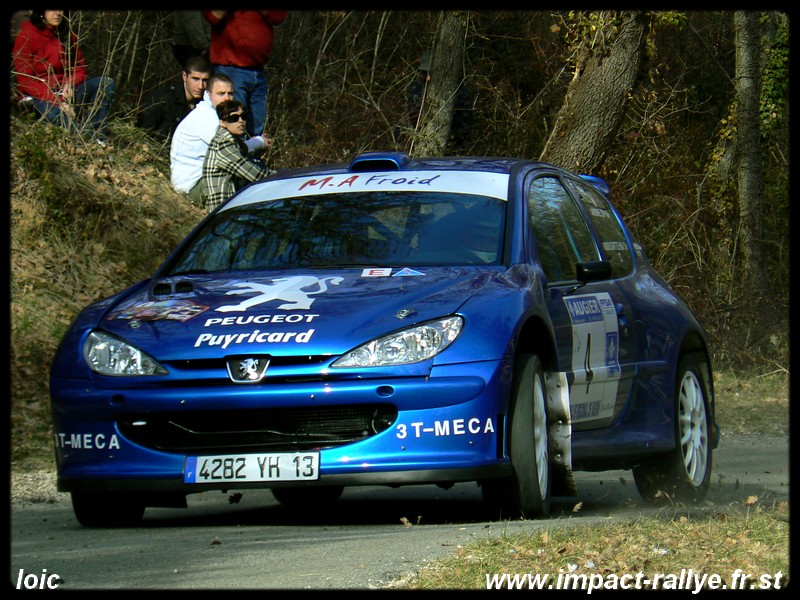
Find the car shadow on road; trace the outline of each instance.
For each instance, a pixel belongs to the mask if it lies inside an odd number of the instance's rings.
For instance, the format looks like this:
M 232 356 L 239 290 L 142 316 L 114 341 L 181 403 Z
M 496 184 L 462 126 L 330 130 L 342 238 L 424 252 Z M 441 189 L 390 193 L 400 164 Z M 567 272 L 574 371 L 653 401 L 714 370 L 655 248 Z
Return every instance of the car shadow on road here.
M 245 526 L 301 526 L 396 525 L 400 526 L 470 524 L 507 521 L 508 517 L 494 513 L 483 503 L 480 489 L 475 483 L 463 483 L 446 490 L 433 485 L 407 486 L 398 488 L 382 487 L 346 488 L 340 500 L 328 502 L 314 502 L 313 497 L 303 506 L 292 507 L 280 504 L 268 490 L 250 490 L 206 493 L 188 496 L 188 509 L 147 508 L 141 527 Z M 763 479 L 752 472 L 741 482 L 737 477 L 720 473 L 712 482 L 705 500 L 693 507 L 673 505 L 666 498 L 662 504 L 645 503 L 639 495 L 630 471 L 609 471 L 598 473 L 576 473 L 578 496 L 554 497 L 548 520 L 649 516 L 696 512 L 721 511 L 744 505 L 750 499 L 757 497 L 762 503 L 781 499 L 782 478 Z
M 475 484 L 464 483 L 446 490 L 432 485 L 396 488 L 382 487 L 347 488 L 338 501 L 313 503 L 313 489 L 309 489 L 310 501 L 301 506 L 281 505 L 268 490 L 209 492 L 188 497 L 189 509 L 147 509 L 141 526 L 151 527 L 234 525 L 244 526 L 285 525 L 297 526 L 394 525 L 412 526 L 428 525 L 470 524 L 498 521 L 509 521 L 509 517 L 490 510 L 482 499 L 480 488 Z M 643 504 L 633 484 L 619 478 L 593 481 L 580 490 L 581 496 L 553 497 L 549 519 L 560 519 L 612 514 L 621 509 L 635 509 Z
M 203 494 L 204 498 L 188 497 L 189 509 L 148 509 L 140 526 L 151 527 L 234 525 L 245 526 L 283 525 L 298 526 L 391 525 L 410 526 L 478 523 L 503 519 L 501 515 L 493 514 L 482 501 L 480 490 L 475 484 L 461 484 L 448 491 L 434 486 L 416 486 L 397 489 L 385 488 L 348 488 L 338 501 L 293 507 L 279 504 L 269 491 L 249 491 Z M 551 516 L 569 511 L 575 503 L 575 498 L 555 498 Z

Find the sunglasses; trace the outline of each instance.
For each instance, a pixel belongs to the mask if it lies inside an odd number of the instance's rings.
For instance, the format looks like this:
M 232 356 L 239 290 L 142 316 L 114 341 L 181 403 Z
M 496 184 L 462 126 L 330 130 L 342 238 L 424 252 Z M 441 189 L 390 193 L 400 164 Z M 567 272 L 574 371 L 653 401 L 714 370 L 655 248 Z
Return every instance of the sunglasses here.
M 235 123 L 241 120 L 244 121 L 246 120 L 246 116 L 240 112 L 235 114 L 231 114 L 221 118 L 225 122 L 231 124 Z

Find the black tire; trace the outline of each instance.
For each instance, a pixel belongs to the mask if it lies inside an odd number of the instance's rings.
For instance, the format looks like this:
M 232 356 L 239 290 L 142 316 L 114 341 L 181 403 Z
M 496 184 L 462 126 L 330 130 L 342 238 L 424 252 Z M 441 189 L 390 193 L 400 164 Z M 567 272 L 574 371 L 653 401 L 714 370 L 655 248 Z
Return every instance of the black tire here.
M 71 492 L 73 510 L 77 520 L 83 527 L 98 528 L 131 527 L 139 524 L 144 514 L 145 506 L 143 502 L 131 494 L 104 492 Z
M 712 443 L 709 401 L 709 396 L 703 373 L 704 356 L 689 354 L 680 359 L 677 373 L 674 412 L 676 446 L 674 450 L 646 461 L 633 469 L 634 480 L 641 496 L 647 501 L 654 502 L 694 503 L 704 499 L 709 486 L 712 468 Z
M 335 502 L 340 498 L 344 490 L 344 486 L 327 486 L 325 487 L 276 488 L 271 489 L 273 495 L 279 503 L 290 508 L 297 509 L 303 509 L 315 507 L 320 508 L 327 504 Z
M 543 369 L 538 356 L 525 354 L 518 357 L 515 363 L 508 431 L 508 450 L 514 472 L 510 477 L 482 481 L 481 485 L 483 498 L 492 511 L 499 511 L 502 518 L 537 518 L 549 514 L 551 501 L 551 476 L 546 393 Z

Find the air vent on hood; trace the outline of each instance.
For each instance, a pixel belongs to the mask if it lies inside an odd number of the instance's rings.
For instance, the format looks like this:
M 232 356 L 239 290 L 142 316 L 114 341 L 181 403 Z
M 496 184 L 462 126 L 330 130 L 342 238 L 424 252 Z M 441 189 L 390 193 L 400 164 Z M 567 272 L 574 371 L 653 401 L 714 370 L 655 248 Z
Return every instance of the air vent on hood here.
M 179 281 L 175 283 L 175 293 L 188 293 L 192 292 L 194 288 L 192 283 L 188 281 Z
M 194 289 L 194 285 L 189 281 L 184 280 L 173 283 L 167 282 L 159 282 L 154 285 L 152 292 L 154 296 L 168 296 L 174 294 L 191 293 Z
M 408 165 L 411 160 L 407 154 L 400 152 L 367 152 L 360 155 L 352 160 L 349 167 L 351 172 L 388 171 L 393 171 L 402 169 Z
M 153 288 L 153 292 L 152 292 L 154 296 L 164 296 L 172 294 L 172 287 L 169 283 L 156 283 Z

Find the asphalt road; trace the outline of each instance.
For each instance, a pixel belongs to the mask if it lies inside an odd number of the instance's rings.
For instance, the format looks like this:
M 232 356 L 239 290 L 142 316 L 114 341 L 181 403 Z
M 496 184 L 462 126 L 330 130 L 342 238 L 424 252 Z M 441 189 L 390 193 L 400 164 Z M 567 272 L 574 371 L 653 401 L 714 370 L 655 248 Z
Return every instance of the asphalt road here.
M 75 521 L 66 493 L 55 503 L 13 507 L 10 521 L 11 587 L 54 586 L 60 589 L 380 589 L 472 541 L 513 531 L 621 520 L 672 510 L 641 503 L 629 470 L 598 473 L 575 473 L 580 497 L 554 501 L 551 519 L 530 521 L 486 521 L 477 485 L 463 483 L 448 490 L 427 486 L 397 488 L 348 488 L 338 502 L 309 513 L 294 513 L 276 502 L 269 491 L 245 491 L 235 504 L 231 493 L 211 492 L 189 497 L 189 509 L 147 509 L 140 528 L 97 530 L 83 528 Z M 713 481 L 705 504 L 693 510 L 707 511 L 742 503 L 756 495 L 765 503 L 789 498 L 789 456 L 788 437 L 724 437 L 714 457 Z M 572 512 L 579 501 L 581 510 Z

